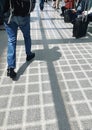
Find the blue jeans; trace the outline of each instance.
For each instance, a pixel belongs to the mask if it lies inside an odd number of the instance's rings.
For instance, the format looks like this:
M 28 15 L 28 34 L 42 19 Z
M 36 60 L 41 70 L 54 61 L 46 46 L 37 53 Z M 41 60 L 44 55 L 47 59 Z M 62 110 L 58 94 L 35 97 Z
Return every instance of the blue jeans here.
M 16 66 L 16 49 L 17 35 L 18 27 L 20 28 L 23 34 L 25 46 L 25 50 L 27 55 L 30 55 L 31 53 L 31 44 L 30 29 L 30 15 L 24 17 L 18 16 L 13 16 L 9 24 L 7 23 L 7 19 L 4 23 L 8 37 L 8 45 L 7 56 L 8 68 L 15 68 Z
M 44 6 L 44 0 L 40 0 L 40 4 L 39 5 L 41 10 L 43 10 Z

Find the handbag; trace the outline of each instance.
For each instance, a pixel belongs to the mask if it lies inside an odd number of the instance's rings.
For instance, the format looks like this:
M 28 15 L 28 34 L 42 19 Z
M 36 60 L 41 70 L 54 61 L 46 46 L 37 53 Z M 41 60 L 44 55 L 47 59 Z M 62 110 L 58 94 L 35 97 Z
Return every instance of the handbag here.
M 72 16 L 73 14 L 72 9 L 66 9 L 64 12 L 64 22 L 69 23 L 72 21 Z

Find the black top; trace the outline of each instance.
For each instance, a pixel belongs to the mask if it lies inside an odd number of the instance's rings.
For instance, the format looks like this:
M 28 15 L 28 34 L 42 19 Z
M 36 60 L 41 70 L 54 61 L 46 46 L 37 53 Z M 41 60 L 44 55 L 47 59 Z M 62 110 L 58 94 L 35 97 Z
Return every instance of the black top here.
M 11 0 L 11 3 L 13 11 L 13 15 L 18 16 L 25 16 L 29 14 L 30 5 L 30 1 L 28 0 Z M 10 0 L 6 0 L 5 8 L 4 12 L 7 12 L 9 10 L 10 6 Z

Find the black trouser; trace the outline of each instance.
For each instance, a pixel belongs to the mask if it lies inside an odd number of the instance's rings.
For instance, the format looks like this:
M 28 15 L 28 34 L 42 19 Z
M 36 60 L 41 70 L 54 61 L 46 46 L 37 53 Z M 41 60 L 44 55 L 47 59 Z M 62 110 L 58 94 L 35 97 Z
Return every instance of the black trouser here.
M 66 10 L 66 7 L 64 6 L 61 7 L 62 15 L 64 15 L 64 11 Z

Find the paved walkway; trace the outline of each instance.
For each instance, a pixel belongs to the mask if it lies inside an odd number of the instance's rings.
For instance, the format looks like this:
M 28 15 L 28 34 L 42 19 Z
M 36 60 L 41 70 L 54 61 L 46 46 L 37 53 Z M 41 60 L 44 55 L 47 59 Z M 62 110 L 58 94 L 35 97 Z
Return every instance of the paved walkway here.
M 7 41 L 7 37 L 5 31 L 0 31 L 0 130 L 92 130 L 92 38 L 88 33 L 86 37 L 80 39 L 76 39 L 72 37 L 72 25 L 68 23 L 64 23 L 63 18 L 59 16 L 60 13 L 52 8 L 50 5 L 45 3 L 45 7 L 42 13 L 39 8 L 39 3 L 37 3 L 35 10 L 31 15 L 31 23 L 32 49 L 36 54 L 35 59 L 31 62 L 26 63 L 25 58 L 26 58 L 25 54 L 24 43 L 22 33 L 18 31 L 17 56 L 17 67 L 16 69 L 17 73 L 17 77 L 15 81 L 12 80 L 6 76 L 6 67 L 7 69 L 6 61 Z

